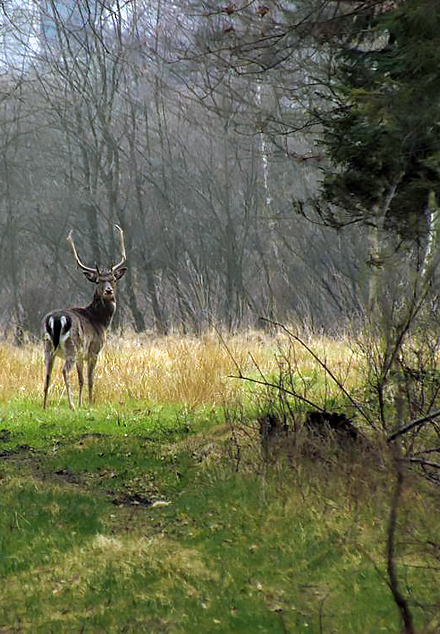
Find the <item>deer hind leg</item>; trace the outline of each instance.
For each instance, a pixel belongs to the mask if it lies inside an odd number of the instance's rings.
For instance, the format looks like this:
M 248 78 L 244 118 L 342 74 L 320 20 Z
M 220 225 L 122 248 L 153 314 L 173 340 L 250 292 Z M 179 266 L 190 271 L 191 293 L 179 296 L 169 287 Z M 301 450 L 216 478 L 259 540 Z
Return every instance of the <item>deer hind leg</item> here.
M 53 368 L 54 360 L 54 356 L 50 346 L 46 344 L 45 351 L 45 377 L 44 390 L 43 407 L 45 410 L 47 403 L 47 399 L 50 382 Z
M 78 399 L 78 406 L 81 406 L 82 402 L 82 392 L 84 383 L 83 368 L 83 364 L 82 360 L 77 360 L 76 365 L 78 377 L 79 392 Z
M 97 355 L 92 355 L 94 356 L 89 356 L 88 360 L 87 373 L 88 383 L 88 387 L 89 405 L 93 405 L 93 375 L 97 360 Z

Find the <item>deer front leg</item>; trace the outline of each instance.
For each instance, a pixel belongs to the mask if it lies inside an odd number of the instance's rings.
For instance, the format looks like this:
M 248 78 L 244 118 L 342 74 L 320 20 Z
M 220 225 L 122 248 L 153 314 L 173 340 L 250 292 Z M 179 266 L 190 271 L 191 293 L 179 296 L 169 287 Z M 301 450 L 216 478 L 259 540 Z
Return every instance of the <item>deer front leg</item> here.
M 78 406 L 80 407 L 82 403 L 82 391 L 84 383 L 83 370 L 83 364 L 82 360 L 77 360 L 76 367 L 77 367 L 78 381 L 79 389 L 78 402 Z
M 70 410 L 74 410 L 74 407 L 71 394 L 70 385 L 70 374 L 75 362 L 75 358 L 66 352 L 66 358 L 65 363 L 63 369 L 63 374 L 66 390 Z
M 88 358 L 87 374 L 88 376 L 88 389 L 89 405 L 93 405 L 93 375 L 97 360 L 97 355 L 93 355 Z
M 53 366 L 54 361 L 54 357 L 48 345 L 45 350 L 45 378 L 44 389 L 43 408 L 46 408 L 48 392 L 50 383 Z

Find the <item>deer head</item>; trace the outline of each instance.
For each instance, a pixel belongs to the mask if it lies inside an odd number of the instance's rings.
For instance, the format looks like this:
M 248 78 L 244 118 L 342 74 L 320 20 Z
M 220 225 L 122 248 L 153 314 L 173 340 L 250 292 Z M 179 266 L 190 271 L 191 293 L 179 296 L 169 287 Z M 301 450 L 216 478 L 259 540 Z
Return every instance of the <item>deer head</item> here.
M 126 261 L 126 255 L 123 231 L 119 225 L 114 225 L 119 232 L 120 240 L 121 259 L 119 263 L 110 268 L 105 268 L 99 269 L 98 267 L 92 268 L 87 266 L 82 263 L 78 255 L 73 239 L 73 229 L 68 233 L 67 240 L 71 247 L 78 266 L 83 272 L 87 279 L 93 283 L 98 284 L 95 293 L 95 297 L 99 297 L 103 301 L 107 301 L 114 302 L 115 300 L 117 282 L 125 273 L 127 269 L 124 265 Z

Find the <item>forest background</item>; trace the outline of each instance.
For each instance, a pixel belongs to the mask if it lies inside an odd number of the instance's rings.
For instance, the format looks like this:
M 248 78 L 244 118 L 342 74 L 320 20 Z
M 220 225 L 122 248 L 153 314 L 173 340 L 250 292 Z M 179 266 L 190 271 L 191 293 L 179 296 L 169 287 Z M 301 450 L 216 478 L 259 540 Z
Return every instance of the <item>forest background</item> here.
M 124 227 L 130 267 L 121 289 L 116 327 L 131 326 L 136 331 L 200 333 L 214 324 L 232 330 L 261 324 L 259 317 L 302 323 L 329 334 L 359 323 L 373 308 L 376 298 L 413 294 L 415 282 L 434 262 L 438 130 L 437 11 L 429 0 L 403 2 L 310 0 L 234 3 L 191 0 L 183 2 L 133 0 L 124 4 L 91 0 L 43 0 L 18 3 L 11 0 L 2 4 L 0 99 L 0 298 L 2 327 L 38 334 L 41 317 L 52 308 L 79 302 L 91 294 L 86 282 L 76 272 L 64 238 L 73 227 L 81 257 L 91 265 L 106 265 L 118 256 L 114 222 Z

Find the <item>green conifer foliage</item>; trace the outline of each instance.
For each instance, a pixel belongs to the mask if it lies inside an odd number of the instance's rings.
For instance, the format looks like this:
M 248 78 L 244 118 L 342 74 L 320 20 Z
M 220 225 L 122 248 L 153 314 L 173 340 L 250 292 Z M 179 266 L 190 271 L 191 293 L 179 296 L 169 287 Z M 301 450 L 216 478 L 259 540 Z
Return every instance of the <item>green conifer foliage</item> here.
M 334 205 L 350 218 L 368 221 L 372 209 L 390 195 L 387 205 L 385 227 L 407 238 L 417 238 L 426 228 L 426 210 L 430 192 L 440 201 L 440 7 L 435 0 L 405 0 L 393 8 L 372 16 L 366 29 L 357 32 L 355 22 L 353 37 L 339 55 L 332 96 L 335 106 L 331 108 L 324 124 L 324 142 L 334 169 L 326 172 L 323 184 L 324 200 Z

